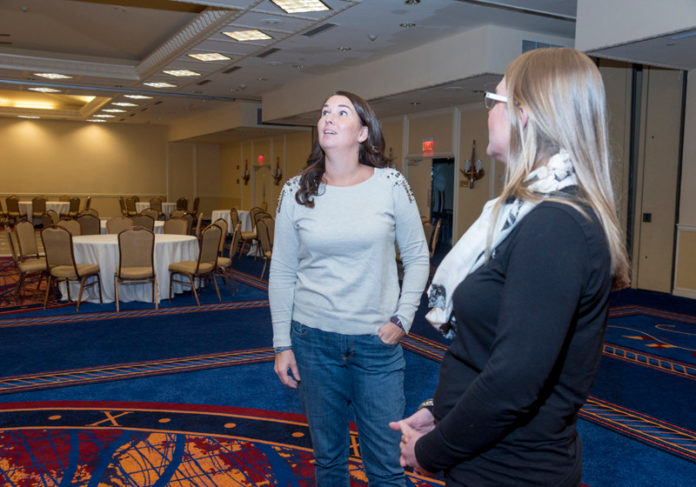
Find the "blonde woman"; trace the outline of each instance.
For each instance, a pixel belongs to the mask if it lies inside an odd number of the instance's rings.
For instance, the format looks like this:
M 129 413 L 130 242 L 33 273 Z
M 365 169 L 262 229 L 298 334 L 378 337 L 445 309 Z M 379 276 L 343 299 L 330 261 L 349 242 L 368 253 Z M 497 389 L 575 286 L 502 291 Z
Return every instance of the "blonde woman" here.
M 604 88 L 599 72 L 588 56 L 570 48 L 549 48 L 525 53 L 510 64 L 495 93 L 485 93 L 490 141 L 486 152 L 507 164 L 507 180 L 501 196 L 485 205 L 483 213 L 442 262 L 429 289 L 430 322 L 455 338 L 443 360 L 435 396 L 409 418 L 389 425 L 402 433 L 401 463 L 423 473 L 445 471 L 447 486 L 540 486 L 579 486 L 582 479 L 581 443 L 575 427 L 577 413 L 588 395 L 598 367 L 607 318 L 610 288 L 627 284 L 628 263 L 616 217 L 610 182 Z

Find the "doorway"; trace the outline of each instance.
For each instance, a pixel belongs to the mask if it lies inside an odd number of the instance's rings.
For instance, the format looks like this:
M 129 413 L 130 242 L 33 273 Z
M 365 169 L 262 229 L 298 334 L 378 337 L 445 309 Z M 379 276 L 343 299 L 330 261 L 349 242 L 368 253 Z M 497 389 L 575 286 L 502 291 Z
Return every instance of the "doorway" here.
M 454 158 L 438 158 L 432 160 L 431 181 L 431 186 L 430 217 L 434 225 L 441 218 L 441 225 L 438 240 L 434 244 L 436 251 L 438 245 L 442 244 L 448 247 L 451 243 L 452 236 L 453 216 L 454 184 Z

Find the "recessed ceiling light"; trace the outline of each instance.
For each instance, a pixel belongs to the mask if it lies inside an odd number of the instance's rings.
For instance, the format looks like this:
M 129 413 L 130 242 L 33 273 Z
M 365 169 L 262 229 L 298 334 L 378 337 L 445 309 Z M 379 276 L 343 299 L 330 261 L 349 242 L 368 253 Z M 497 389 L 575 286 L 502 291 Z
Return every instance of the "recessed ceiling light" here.
M 255 30 L 235 31 L 223 32 L 223 34 L 236 40 L 242 42 L 246 41 L 259 40 L 263 40 L 272 39 L 272 37 L 259 30 Z
M 100 123 L 106 123 L 106 120 L 98 119 L 88 119 L 87 122 Z
M 18 115 L 18 118 L 29 119 L 40 119 L 40 117 L 35 115 Z
M 62 91 L 57 89 L 46 87 L 32 87 L 27 89 L 30 91 L 45 93 L 59 93 Z
M 405 4 L 408 5 L 414 5 L 419 4 L 421 0 L 405 0 Z
M 95 114 L 94 117 L 101 118 L 114 118 L 115 116 L 116 115 L 106 114 Z
M 197 54 L 187 54 L 191 57 L 204 62 L 214 61 L 229 60 L 230 58 L 224 55 L 217 53 L 199 53 Z
M 400 26 L 401 27 L 405 29 L 407 29 L 415 27 L 417 25 L 414 23 L 401 23 Z
M 130 99 L 151 99 L 154 97 L 150 96 L 133 94 L 128 94 L 123 96 Z
M 68 79 L 72 78 L 72 76 L 60 74 L 58 73 L 34 73 L 35 76 L 37 76 L 49 79 Z
M 181 70 L 164 70 L 163 72 L 170 75 L 178 77 L 185 77 L 200 76 L 200 73 L 194 71 L 183 69 L 179 69 Z
M 172 84 L 165 82 L 145 82 L 144 85 L 156 88 L 170 88 L 177 87 L 177 85 Z
M 271 1 L 287 13 L 292 13 L 309 12 L 330 10 L 329 7 L 319 0 L 273 0 Z
M 104 109 L 101 111 L 105 112 L 114 113 L 122 113 L 126 112 L 126 110 L 120 109 Z
M 125 107 L 134 107 L 138 106 L 137 104 L 128 102 L 113 102 L 112 105 L 120 106 Z

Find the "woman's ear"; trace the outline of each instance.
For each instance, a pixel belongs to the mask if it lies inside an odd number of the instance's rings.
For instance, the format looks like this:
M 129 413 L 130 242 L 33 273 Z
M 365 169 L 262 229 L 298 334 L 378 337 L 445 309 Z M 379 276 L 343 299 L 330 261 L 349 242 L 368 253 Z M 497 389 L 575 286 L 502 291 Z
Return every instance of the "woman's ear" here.
M 367 140 L 369 132 L 367 125 L 363 125 L 360 130 L 360 132 L 358 136 L 358 142 L 361 143 Z
M 519 105 L 518 108 L 520 112 L 520 117 L 522 124 L 522 128 L 526 127 L 528 119 L 528 115 L 526 111 L 522 105 Z

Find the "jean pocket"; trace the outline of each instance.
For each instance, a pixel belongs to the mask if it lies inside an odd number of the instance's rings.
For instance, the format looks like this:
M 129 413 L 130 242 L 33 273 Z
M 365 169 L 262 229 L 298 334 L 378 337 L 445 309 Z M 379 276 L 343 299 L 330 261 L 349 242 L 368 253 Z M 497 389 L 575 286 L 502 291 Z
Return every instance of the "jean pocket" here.
M 309 329 L 310 328 L 296 321 L 292 320 L 291 323 L 291 331 L 294 335 L 302 337 L 308 334 Z
M 376 339 L 383 347 L 394 348 L 398 346 L 400 342 L 400 340 L 394 343 L 388 343 L 383 341 L 380 336 L 376 334 L 377 335 L 373 335 Z

